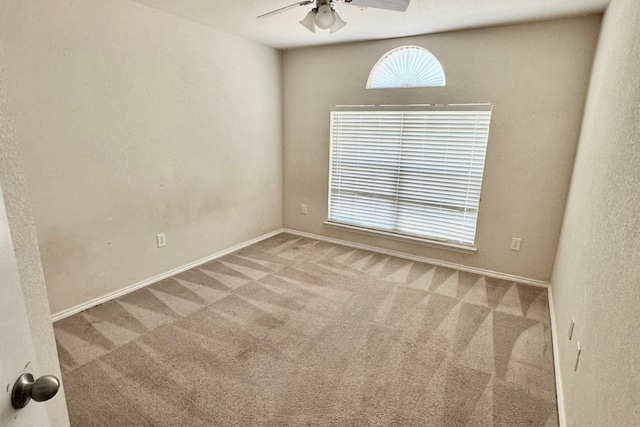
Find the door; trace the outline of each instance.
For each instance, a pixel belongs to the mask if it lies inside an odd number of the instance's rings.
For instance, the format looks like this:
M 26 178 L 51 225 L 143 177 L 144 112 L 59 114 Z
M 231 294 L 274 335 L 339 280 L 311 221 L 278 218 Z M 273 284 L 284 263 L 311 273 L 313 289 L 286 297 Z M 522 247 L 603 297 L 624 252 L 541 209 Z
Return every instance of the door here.
M 14 251 L 1 188 L 0 189 L 0 388 L 0 427 L 32 427 L 37 426 L 48 427 L 50 423 L 45 408 L 45 403 L 31 401 L 25 408 L 17 410 L 12 407 L 11 396 L 13 385 L 21 374 L 28 372 L 32 373 L 36 377 L 46 374 L 38 371 L 34 349 L 17 269 Z

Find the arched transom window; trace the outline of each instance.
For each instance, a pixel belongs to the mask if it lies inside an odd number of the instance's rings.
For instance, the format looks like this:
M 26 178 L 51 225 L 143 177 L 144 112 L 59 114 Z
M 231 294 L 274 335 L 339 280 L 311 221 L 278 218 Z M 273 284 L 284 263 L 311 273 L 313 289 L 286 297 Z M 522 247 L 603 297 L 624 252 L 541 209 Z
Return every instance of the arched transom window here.
M 371 72 L 366 86 L 368 89 L 381 88 L 402 88 L 425 87 L 439 87 L 446 86 L 446 81 L 444 72 L 442 66 L 436 57 L 429 51 L 421 47 L 408 45 L 397 48 L 390 51 L 383 55 L 373 68 Z

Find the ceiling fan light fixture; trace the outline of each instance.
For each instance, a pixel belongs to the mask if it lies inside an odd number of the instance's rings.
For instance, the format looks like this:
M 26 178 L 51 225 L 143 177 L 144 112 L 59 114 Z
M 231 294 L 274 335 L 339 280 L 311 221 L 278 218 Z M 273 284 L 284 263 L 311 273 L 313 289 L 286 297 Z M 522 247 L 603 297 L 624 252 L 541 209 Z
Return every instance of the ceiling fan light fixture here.
M 332 34 L 338 31 L 346 26 L 347 24 L 340 16 L 337 11 L 334 11 L 335 21 L 334 25 L 332 26 L 330 30 L 330 34 Z
M 315 33 L 315 25 L 316 27 L 315 21 L 316 15 L 314 11 L 315 10 L 311 10 L 306 16 L 303 20 L 299 21 L 299 23 L 312 32 Z
M 322 4 L 318 9 L 316 13 L 315 22 L 316 26 L 324 30 L 332 28 L 336 22 L 336 16 L 334 11 L 329 4 Z
M 266 18 L 297 7 L 310 5 L 315 3 L 316 7 L 311 10 L 300 23 L 311 32 L 316 33 L 316 27 L 324 30 L 328 30 L 332 34 L 344 28 L 347 24 L 332 6 L 334 2 L 340 1 L 347 5 L 404 12 L 409 6 L 411 0 L 300 0 L 297 2 L 271 11 L 258 16 L 258 18 Z

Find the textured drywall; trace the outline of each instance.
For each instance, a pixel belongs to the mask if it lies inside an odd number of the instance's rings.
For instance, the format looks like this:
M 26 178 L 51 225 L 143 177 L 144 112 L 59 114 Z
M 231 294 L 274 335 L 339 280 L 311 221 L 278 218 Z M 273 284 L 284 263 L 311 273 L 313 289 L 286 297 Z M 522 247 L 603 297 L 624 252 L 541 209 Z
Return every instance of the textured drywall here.
M 8 91 L 15 104 L 17 133 L 20 139 L 52 312 L 58 312 L 230 247 L 282 227 L 282 107 L 281 52 L 127 0 L 85 0 L 79 1 L 11 0 L 0 7 L 0 36 L 6 40 Z M 156 246 L 156 233 L 166 233 L 167 246 L 159 250 Z
M 579 134 L 587 88 L 597 40 L 601 15 L 408 38 L 288 51 L 284 53 L 285 177 L 284 223 L 288 228 L 427 257 L 546 281 L 550 279 Z M 329 134 L 329 107 L 333 104 L 494 103 L 478 223 L 475 256 L 326 228 L 322 223 L 327 217 Z M 442 62 L 447 78 L 447 88 L 365 90 L 365 85 L 371 68 L 385 52 L 408 43 L 428 48 Z M 511 236 L 523 238 L 521 252 L 510 251 Z M 300 215 L 301 203 L 308 204 L 308 215 Z
M 30 369 L 36 376 L 49 374 L 61 377 L 46 290 L 38 248 L 35 228 L 28 195 L 27 184 L 24 175 L 19 145 L 15 135 L 13 117 L 13 110 L 7 101 L 5 86 L 5 63 L 2 40 L 0 40 L 0 186 L 3 194 L 20 281 L 22 288 L 32 338 L 37 360 L 32 363 Z M 45 404 L 51 426 L 57 427 L 69 426 L 64 390 L 62 386 L 57 396 Z M 1 343 L 6 346 L 10 343 Z
M 640 426 L 640 262 L 640 127 L 640 3 L 636 0 L 613 0 L 605 16 L 586 107 L 583 127 L 552 280 L 552 285 L 558 328 L 560 364 L 568 426 Z M 567 333 L 572 317 L 576 322 L 573 340 L 569 342 Z M 581 345 L 582 352 L 577 373 L 574 369 L 578 341 Z

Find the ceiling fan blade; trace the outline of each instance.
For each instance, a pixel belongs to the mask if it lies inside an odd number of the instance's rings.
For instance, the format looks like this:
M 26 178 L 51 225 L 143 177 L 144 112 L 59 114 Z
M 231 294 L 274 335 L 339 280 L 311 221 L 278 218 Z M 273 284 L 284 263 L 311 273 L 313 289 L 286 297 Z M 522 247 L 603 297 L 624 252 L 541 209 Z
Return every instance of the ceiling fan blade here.
M 305 6 L 316 2 L 312 0 L 304 0 L 306 1 L 302 1 L 286 6 L 258 16 L 257 18 L 265 18 L 300 6 Z
M 342 0 L 342 2 L 348 5 L 381 9 L 403 12 L 406 11 L 410 3 L 410 0 Z

